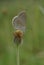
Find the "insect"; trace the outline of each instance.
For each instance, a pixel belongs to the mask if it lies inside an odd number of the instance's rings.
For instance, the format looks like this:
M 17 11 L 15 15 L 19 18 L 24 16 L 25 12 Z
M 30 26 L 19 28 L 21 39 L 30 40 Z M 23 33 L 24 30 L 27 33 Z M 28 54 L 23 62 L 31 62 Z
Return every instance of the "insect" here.
M 20 12 L 17 16 L 13 17 L 12 22 L 13 27 L 17 30 L 13 33 L 14 37 L 14 42 L 17 43 L 18 46 L 21 42 L 24 34 L 23 34 L 25 31 L 26 27 L 25 23 L 26 25 L 26 15 L 25 11 L 21 11 L 23 12 Z
M 17 30 L 21 30 L 21 31 L 25 32 L 26 26 L 26 15 L 25 11 L 21 11 L 23 12 L 20 12 L 17 16 L 13 17 L 12 22 L 13 27 Z

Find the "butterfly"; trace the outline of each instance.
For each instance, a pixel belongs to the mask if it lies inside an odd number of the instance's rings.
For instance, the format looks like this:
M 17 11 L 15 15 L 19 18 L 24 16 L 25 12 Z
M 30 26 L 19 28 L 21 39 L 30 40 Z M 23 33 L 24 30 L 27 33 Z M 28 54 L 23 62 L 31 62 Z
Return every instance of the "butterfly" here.
M 21 31 L 25 32 L 26 26 L 26 12 L 25 11 L 21 11 L 17 16 L 13 17 L 12 22 L 13 27 L 17 30 L 21 30 Z

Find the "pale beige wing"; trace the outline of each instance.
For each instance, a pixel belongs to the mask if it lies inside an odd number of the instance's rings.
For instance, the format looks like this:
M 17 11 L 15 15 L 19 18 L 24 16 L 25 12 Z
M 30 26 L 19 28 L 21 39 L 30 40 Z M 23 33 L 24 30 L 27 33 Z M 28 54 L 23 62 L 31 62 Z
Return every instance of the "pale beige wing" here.
M 22 31 L 25 32 L 26 24 L 25 26 L 26 22 L 26 18 L 25 15 L 26 17 L 25 12 L 21 12 L 17 15 L 19 16 L 15 16 L 12 20 L 12 23 L 14 28 Z

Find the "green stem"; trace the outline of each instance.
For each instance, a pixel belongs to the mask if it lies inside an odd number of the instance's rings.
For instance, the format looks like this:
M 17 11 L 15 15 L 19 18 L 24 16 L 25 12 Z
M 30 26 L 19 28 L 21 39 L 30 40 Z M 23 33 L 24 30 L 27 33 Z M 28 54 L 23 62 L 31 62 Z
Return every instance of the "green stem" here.
M 17 47 L 17 65 L 21 65 L 19 63 L 19 44 Z

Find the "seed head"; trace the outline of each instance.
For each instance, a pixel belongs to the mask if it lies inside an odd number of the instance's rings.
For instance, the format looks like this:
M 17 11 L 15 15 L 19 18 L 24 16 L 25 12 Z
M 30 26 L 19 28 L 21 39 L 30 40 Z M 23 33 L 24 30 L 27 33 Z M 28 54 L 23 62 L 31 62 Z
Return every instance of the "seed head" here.
M 22 40 L 23 36 L 23 32 L 19 30 L 17 30 L 13 33 L 14 37 L 14 42 L 18 44 L 20 44 Z

